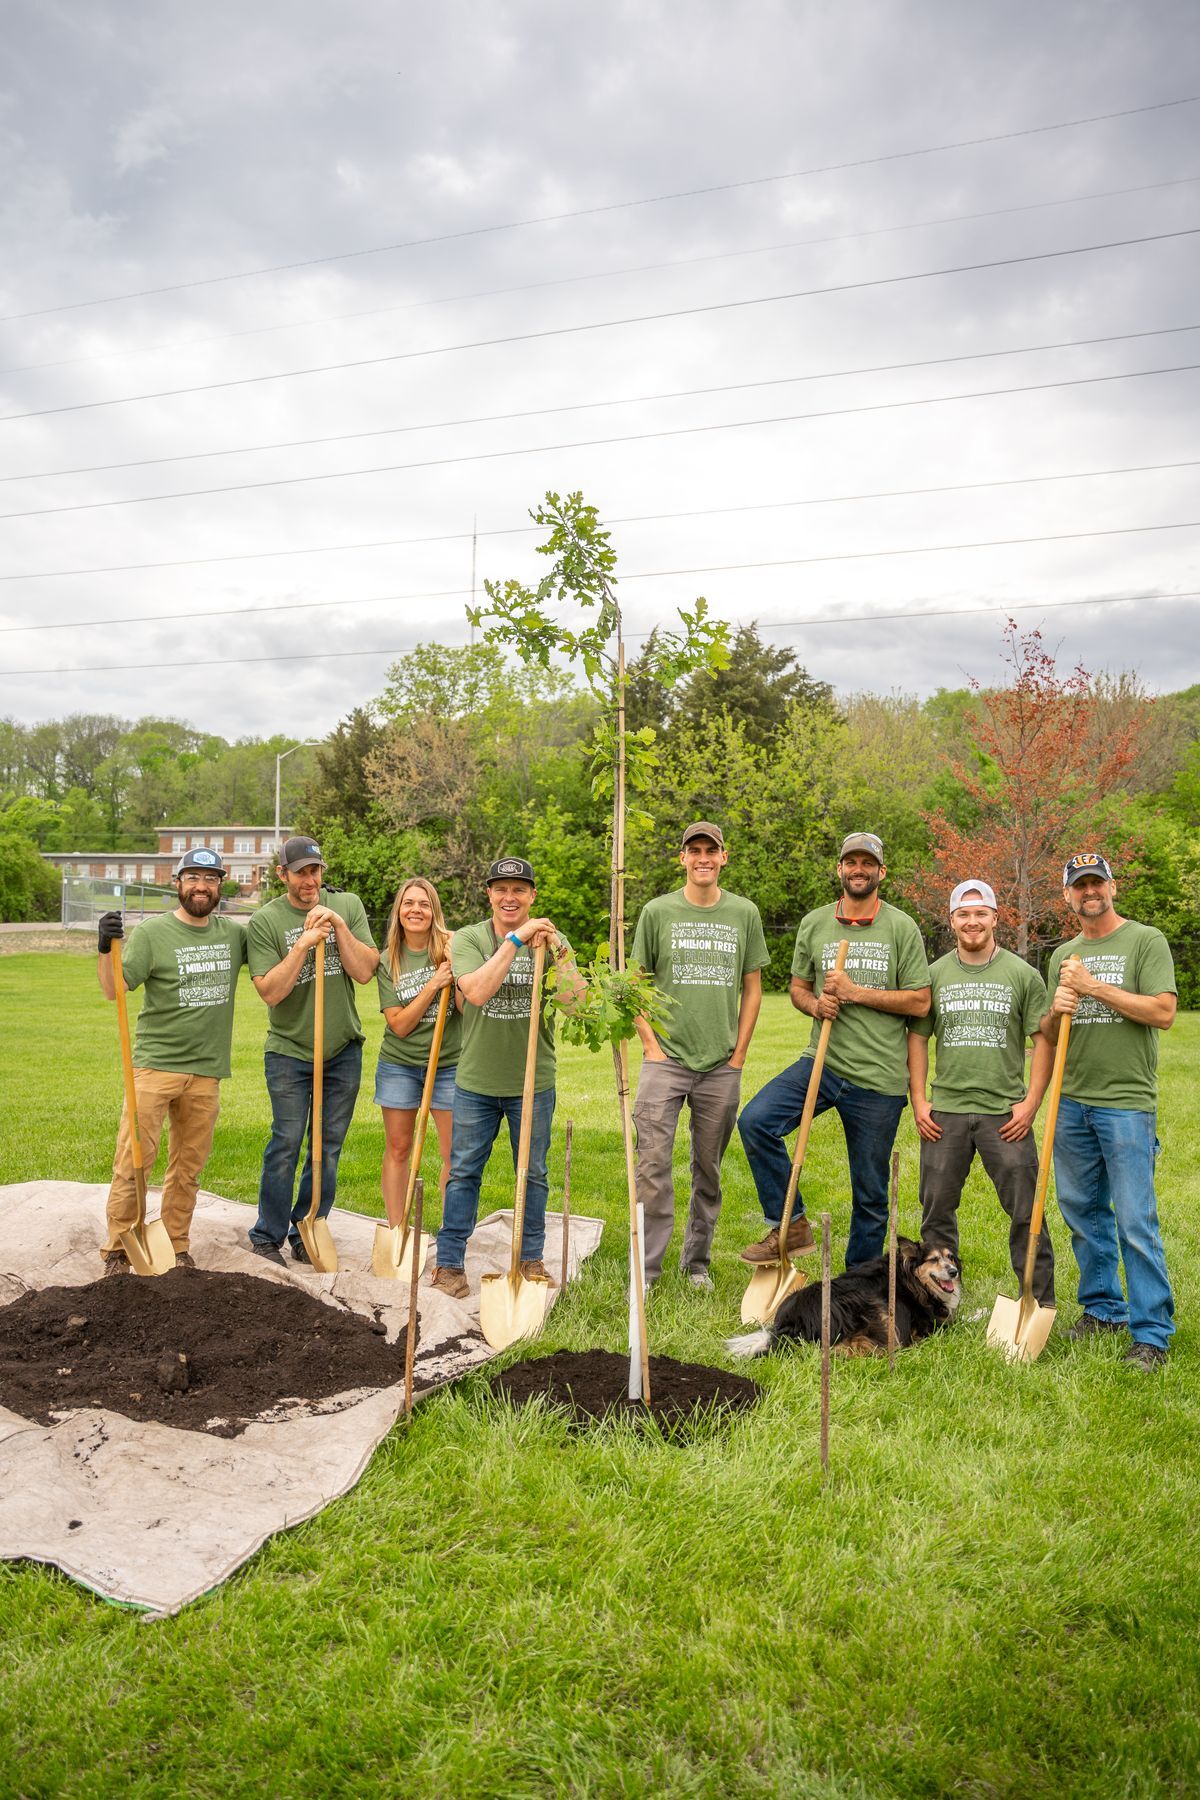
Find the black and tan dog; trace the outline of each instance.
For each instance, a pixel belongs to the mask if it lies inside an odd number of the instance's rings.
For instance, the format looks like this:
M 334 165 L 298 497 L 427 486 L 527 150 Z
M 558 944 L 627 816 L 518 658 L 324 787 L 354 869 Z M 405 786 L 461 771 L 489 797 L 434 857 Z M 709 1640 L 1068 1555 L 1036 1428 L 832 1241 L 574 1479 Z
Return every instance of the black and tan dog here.
M 961 1299 L 961 1268 L 957 1257 L 943 1246 L 921 1244 L 900 1236 L 897 1240 L 895 1339 L 897 1349 L 910 1346 L 951 1322 Z M 842 1355 L 855 1356 L 887 1354 L 888 1260 L 880 1257 L 846 1270 L 830 1283 L 830 1342 Z M 821 1291 L 819 1283 L 796 1290 L 783 1301 L 769 1326 L 727 1340 L 727 1348 L 734 1357 L 751 1358 L 768 1353 L 780 1339 L 820 1343 L 821 1329 Z

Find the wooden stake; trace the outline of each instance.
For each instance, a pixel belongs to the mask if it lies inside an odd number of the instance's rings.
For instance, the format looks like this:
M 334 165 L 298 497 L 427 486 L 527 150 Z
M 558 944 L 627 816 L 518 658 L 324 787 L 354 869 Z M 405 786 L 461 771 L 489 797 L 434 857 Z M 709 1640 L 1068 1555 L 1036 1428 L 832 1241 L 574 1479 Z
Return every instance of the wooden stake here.
M 573 1120 L 568 1119 L 566 1123 L 565 1139 L 562 1213 L 562 1246 L 560 1280 L 560 1293 L 564 1290 L 568 1280 L 569 1260 L 570 1198 L 572 1149 L 573 1139 Z
M 621 1118 L 629 1207 L 630 1247 L 629 1259 L 631 1287 L 637 1316 L 643 1403 L 649 1406 L 651 1400 L 643 1270 L 638 1233 L 636 1179 L 631 1105 L 630 1101 L 627 1044 L 614 1045 L 614 1062 Z M 617 662 L 617 754 L 614 787 L 610 936 L 610 966 L 619 972 L 625 970 L 624 911 L 625 807 L 625 660 L 618 613 Z
M 418 1286 L 421 1269 L 420 1249 L 423 1205 L 423 1181 L 419 1176 L 414 1184 L 412 1210 L 413 1216 L 413 1234 L 412 1272 L 410 1286 L 404 1369 L 404 1405 L 406 1424 L 411 1422 L 413 1403 L 413 1372 L 418 1323 Z
M 897 1221 L 900 1153 L 893 1151 L 891 1163 L 891 1181 L 889 1207 L 888 1258 L 887 1348 L 889 1371 L 894 1371 L 897 1250 Z
M 823 1483 L 827 1479 L 829 1451 L 831 1302 L 830 1295 L 831 1271 L 831 1215 L 827 1211 L 821 1215 L 822 1238 L 821 1253 L 821 1387 L 820 1456 Z

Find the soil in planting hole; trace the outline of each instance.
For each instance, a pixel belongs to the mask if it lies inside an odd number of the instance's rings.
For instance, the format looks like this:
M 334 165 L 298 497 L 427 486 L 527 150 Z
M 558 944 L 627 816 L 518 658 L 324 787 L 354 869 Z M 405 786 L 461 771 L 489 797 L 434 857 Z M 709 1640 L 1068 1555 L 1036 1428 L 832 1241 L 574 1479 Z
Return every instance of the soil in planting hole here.
M 239 1273 L 176 1269 L 160 1277 L 107 1276 L 89 1284 L 32 1291 L 0 1310 L 0 1403 L 24 1417 L 49 1425 L 52 1415 L 91 1405 L 141 1420 L 233 1437 L 257 1416 L 286 1400 L 320 1401 L 351 1390 L 385 1388 L 403 1379 L 405 1331 L 390 1345 L 379 1322 L 324 1303 L 293 1286 Z
M 650 1415 L 663 1424 L 673 1427 L 700 1412 L 745 1412 L 761 1397 L 761 1388 L 749 1378 L 707 1366 L 680 1362 L 660 1355 L 649 1357 L 651 1404 L 648 1410 L 641 1401 L 628 1400 L 629 1357 L 595 1348 L 584 1352 L 563 1351 L 521 1362 L 493 1376 L 492 1388 L 519 1406 L 540 1396 L 569 1410 L 580 1423 L 621 1414 L 636 1417 Z

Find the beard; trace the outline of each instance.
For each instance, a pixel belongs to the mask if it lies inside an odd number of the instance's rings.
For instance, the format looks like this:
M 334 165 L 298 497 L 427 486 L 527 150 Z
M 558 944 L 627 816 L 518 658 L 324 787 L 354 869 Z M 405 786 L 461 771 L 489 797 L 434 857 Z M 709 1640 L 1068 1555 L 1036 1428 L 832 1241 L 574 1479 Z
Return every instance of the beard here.
M 878 892 L 883 876 L 877 872 L 873 876 L 856 875 L 852 878 L 841 877 L 842 894 L 847 898 L 858 900 L 868 898 Z M 855 885 L 851 886 L 851 880 Z
M 205 918 L 215 910 L 220 900 L 220 891 L 193 889 L 185 893 L 180 890 L 180 906 L 194 918 Z

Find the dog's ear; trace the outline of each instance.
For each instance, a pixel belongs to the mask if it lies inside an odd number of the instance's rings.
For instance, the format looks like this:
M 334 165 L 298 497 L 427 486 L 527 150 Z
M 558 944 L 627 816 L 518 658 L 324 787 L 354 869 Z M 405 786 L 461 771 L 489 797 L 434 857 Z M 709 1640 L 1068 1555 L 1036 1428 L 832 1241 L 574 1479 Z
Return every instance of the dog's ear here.
M 915 1241 L 903 1236 L 898 1235 L 896 1239 L 898 1259 L 908 1265 L 915 1264 L 921 1260 L 923 1247 Z

